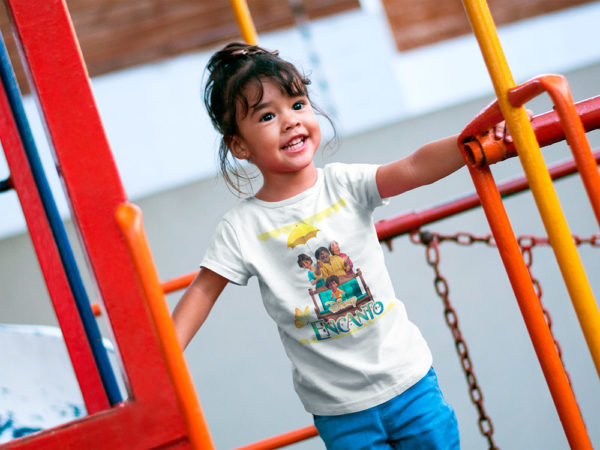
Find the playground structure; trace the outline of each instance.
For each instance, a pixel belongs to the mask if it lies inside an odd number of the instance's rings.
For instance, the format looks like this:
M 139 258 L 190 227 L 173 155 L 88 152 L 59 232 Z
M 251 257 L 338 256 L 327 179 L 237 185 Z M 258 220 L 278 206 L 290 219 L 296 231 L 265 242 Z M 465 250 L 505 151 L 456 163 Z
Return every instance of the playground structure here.
M 154 267 L 141 222 L 141 211 L 127 202 L 91 93 L 88 80 L 64 2 L 54 1 L 42 3 L 8 0 L 8 5 L 56 155 L 72 209 L 122 359 L 129 397 L 122 400 L 101 345 L 97 347 L 98 333 L 93 315 L 65 244 L 64 237 L 35 162 L 35 150 L 10 70 L 2 71 L 4 89 L 0 93 L 0 137 L 12 175 L 3 185 L 17 190 L 89 415 L 69 424 L 10 442 L 6 448 L 97 448 L 100 442 L 104 448 L 214 447 L 177 342 L 163 295 L 186 284 L 193 275 L 161 285 Z M 600 128 L 600 100 L 593 99 L 574 106 L 562 77 L 541 77 L 517 87 L 511 79 L 485 2 L 465 1 L 465 6 L 491 74 L 499 101 L 484 111 L 461 135 L 462 149 L 479 196 L 452 203 L 453 212 L 483 204 L 568 440 L 572 448 L 591 448 L 582 418 L 541 309 L 526 266 L 500 202 L 500 195 L 486 165 L 514 153 L 479 134 L 502 117 L 506 118 L 528 178 L 509 187 L 530 185 L 537 201 L 598 372 L 600 363 L 600 321 L 597 307 L 556 200 L 548 173 L 539 158 L 539 146 L 568 137 L 576 162 L 550 172 L 571 173 L 577 168 L 584 180 L 596 216 L 600 222 L 598 160 L 586 144 L 584 130 Z M 380 222 L 377 227 L 380 238 L 384 242 L 449 214 L 440 207 L 433 213 Z M 527 99 L 543 90 L 549 91 L 559 111 L 535 118 L 530 125 L 521 106 Z M 273 448 L 316 435 L 312 426 L 246 448 Z M 243 36 L 248 42 L 256 42 L 256 34 L 244 3 L 235 3 Z M 79 107 L 68 108 L 66 101 Z

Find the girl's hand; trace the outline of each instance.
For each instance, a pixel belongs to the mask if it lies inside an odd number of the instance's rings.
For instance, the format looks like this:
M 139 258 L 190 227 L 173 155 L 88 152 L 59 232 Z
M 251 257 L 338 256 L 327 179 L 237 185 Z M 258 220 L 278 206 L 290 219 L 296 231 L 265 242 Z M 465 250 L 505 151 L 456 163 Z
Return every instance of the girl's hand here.
M 506 143 L 512 143 L 513 139 L 510 133 L 506 124 L 506 121 L 502 121 L 495 125 L 492 130 L 494 134 L 495 139 L 502 140 Z M 531 121 L 533 114 L 532 110 L 526 109 L 526 112 L 529 120 Z

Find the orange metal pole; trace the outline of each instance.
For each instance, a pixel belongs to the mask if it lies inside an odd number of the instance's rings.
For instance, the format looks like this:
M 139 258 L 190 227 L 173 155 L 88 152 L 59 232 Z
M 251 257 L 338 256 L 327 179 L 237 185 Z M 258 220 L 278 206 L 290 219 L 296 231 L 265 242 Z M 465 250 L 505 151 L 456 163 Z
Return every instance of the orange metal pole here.
M 302 441 L 319 435 L 316 427 L 312 425 L 286 433 L 261 441 L 237 448 L 237 450 L 267 450 L 276 449 Z
M 567 81 L 562 75 L 545 75 L 532 79 L 508 91 L 508 99 L 513 107 L 519 107 L 544 91 L 548 92 L 553 102 L 559 117 L 567 142 L 570 147 L 598 223 L 600 224 L 600 175 L 584 128 L 573 101 Z
M 174 292 L 178 290 L 183 289 L 190 285 L 193 280 L 197 276 L 198 272 L 189 273 L 173 279 L 165 281 L 161 285 L 162 289 L 165 294 Z
M 213 449 L 214 446 L 196 394 L 170 314 L 156 270 L 143 227 L 141 210 L 133 204 L 125 203 L 119 206 L 116 212 L 116 219 L 125 239 L 139 277 L 142 289 L 148 305 L 161 345 L 161 349 L 166 362 L 182 413 L 186 422 L 189 438 L 193 447 L 197 449 Z

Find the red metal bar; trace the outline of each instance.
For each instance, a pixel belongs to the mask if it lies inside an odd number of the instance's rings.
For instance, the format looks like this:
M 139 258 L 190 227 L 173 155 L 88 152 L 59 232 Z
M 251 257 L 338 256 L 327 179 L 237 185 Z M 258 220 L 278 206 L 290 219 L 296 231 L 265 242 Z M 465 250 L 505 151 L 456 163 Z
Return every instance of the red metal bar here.
M 495 140 L 489 133 L 483 136 L 476 130 L 483 130 L 487 132 L 487 128 L 479 128 L 488 124 L 490 120 L 502 117 L 496 100 L 486 107 L 480 114 L 470 130 L 473 134 L 465 145 L 468 158 L 468 163 L 476 167 L 480 167 L 487 164 L 492 164 L 517 155 L 513 142 L 507 144 L 502 140 Z M 532 118 L 531 124 L 538 142 L 541 147 L 550 145 L 565 139 L 565 134 L 557 111 L 550 111 Z M 591 131 L 600 128 L 600 96 L 575 103 L 575 109 L 581 120 L 585 131 Z
M 551 111 L 537 117 L 537 123 L 534 127 L 536 137 L 541 146 L 547 146 L 565 139 L 565 133 L 560 123 L 557 111 Z M 600 128 L 600 95 L 574 104 L 576 111 L 580 118 L 586 132 L 592 131 Z M 514 148 L 514 145 L 510 145 Z
M 268 450 L 277 449 L 289 445 L 318 436 L 318 432 L 314 425 L 312 425 L 286 433 L 258 442 L 237 448 L 237 450 Z
M 27 160 L 5 91 L 0 88 L 0 138 L 11 175 L 11 182 L 18 196 L 31 238 L 65 342 L 87 411 L 91 414 L 110 407 L 97 367 L 82 324 L 48 221 Z
M 126 198 L 93 97 L 92 90 L 68 13 L 65 2 L 60 0 L 7 0 L 17 37 L 28 67 L 33 90 L 36 94 L 70 203 L 73 218 L 82 240 L 108 316 L 126 375 L 126 382 L 131 400 L 110 409 L 93 414 L 82 421 L 72 422 L 28 438 L 11 441 L 11 448 L 162 448 L 190 448 L 185 421 L 159 345 L 157 332 L 153 324 L 136 275 L 135 267 L 115 219 L 116 209 Z
M 25 436 L 0 445 L 1 450 L 34 450 L 95 449 L 115 450 L 136 449 L 155 449 L 162 448 L 170 450 L 189 449 L 190 445 L 183 434 L 174 440 L 170 427 L 179 428 L 179 422 L 172 418 L 167 418 L 157 410 L 153 412 L 167 419 L 159 425 L 150 417 L 147 410 L 150 405 L 137 401 L 127 401 L 114 408 L 64 424 L 58 427 Z
M 438 206 L 415 212 L 413 211 L 391 219 L 382 220 L 376 223 L 376 229 L 380 240 L 385 241 L 412 231 L 430 223 L 438 221 L 480 206 L 481 202 L 477 194 L 472 194 Z M 524 191 L 528 189 L 528 183 L 526 177 L 521 177 L 503 183 L 497 186 L 502 197 L 507 197 Z M 559 179 L 577 172 L 577 167 L 574 160 L 555 165 L 549 168 L 550 177 L 554 180 Z M 593 153 L 596 162 L 600 165 L 600 149 Z

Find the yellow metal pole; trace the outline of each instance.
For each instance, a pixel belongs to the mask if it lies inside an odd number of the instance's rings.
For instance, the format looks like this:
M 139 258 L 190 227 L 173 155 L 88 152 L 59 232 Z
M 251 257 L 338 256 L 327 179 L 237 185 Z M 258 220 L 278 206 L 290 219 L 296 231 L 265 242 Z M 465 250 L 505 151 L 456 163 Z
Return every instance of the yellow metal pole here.
M 258 44 L 257 34 L 246 0 L 231 0 L 231 5 L 233 9 L 237 23 L 243 38 L 246 43 L 254 45 Z
M 512 136 L 520 159 L 551 244 L 597 371 L 600 376 L 600 313 L 578 254 L 571 234 L 565 219 L 534 133 L 523 107 L 513 108 L 508 99 L 508 91 L 515 86 L 514 82 L 500 44 L 490 11 L 485 0 L 462 0 L 492 80 L 499 104 Z

